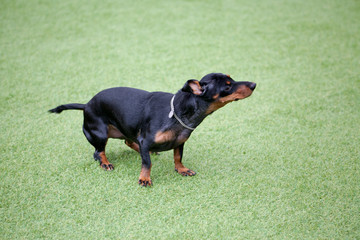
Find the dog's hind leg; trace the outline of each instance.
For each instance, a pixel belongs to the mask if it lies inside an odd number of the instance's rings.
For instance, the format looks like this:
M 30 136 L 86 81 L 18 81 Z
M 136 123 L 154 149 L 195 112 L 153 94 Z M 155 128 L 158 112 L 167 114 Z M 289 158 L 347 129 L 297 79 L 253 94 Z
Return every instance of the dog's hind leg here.
M 140 153 L 140 149 L 138 144 L 129 140 L 125 140 L 125 144 L 131 148 L 139 153 Z
M 138 144 L 129 140 L 125 140 L 125 144 L 137 152 L 140 153 L 140 148 Z M 149 152 L 150 154 L 157 155 L 161 155 L 157 152 Z
M 104 169 L 108 171 L 110 171 L 114 169 L 113 165 L 109 162 L 105 154 L 105 149 L 107 142 L 108 138 L 107 131 L 108 133 L 107 125 L 102 122 L 103 121 L 97 121 L 95 125 L 94 122 L 90 123 L 88 122 L 90 121 L 84 121 L 83 130 L 84 133 L 87 139 L 94 147 L 95 148 L 94 159 L 100 162 L 100 166 Z

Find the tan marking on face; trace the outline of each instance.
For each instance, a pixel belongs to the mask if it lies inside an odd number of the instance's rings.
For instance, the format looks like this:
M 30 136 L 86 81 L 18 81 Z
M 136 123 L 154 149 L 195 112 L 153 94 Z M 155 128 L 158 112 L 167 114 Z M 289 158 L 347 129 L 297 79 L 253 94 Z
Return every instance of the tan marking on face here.
M 206 114 L 209 114 L 213 112 L 226 105 L 227 103 L 220 102 L 219 100 L 214 101 L 216 102 L 211 103 L 209 107 L 206 112 Z
M 238 100 L 243 99 L 250 96 L 252 94 L 252 90 L 249 88 L 243 85 L 240 85 L 237 90 L 233 93 L 227 96 L 219 98 L 215 102 L 211 103 L 209 107 L 206 112 L 206 114 L 209 114 L 215 111 L 229 103 L 235 100 Z
M 213 96 L 213 99 L 217 99 L 219 96 L 219 94 L 217 94 Z
M 219 101 L 223 103 L 227 103 L 231 102 L 235 100 L 238 100 L 243 99 L 250 96 L 252 94 L 252 90 L 249 88 L 243 85 L 240 85 L 237 90 L 233 93 L 227 96 L 220 98 Z

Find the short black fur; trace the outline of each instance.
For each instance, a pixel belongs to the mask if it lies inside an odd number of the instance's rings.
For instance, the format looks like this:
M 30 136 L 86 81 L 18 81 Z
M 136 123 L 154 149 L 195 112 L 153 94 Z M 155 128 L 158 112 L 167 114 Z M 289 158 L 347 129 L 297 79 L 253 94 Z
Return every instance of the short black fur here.
M 83 110 L 84 114 L 83 131 L 87 139 L 95 148 L 94 158 L 100 161 L 100 166 L 107 170 L 112 170 L 113 166 L 108 161 L 105 154 L 106 144 L 109 138 L 124 139 L 129 146 L 140 153 L 142 160 L 142 168 L 138 184 L 145 186 L 152 184 L 150 177 L 151 163 L 149 152 L 159 152 L 174 149 L 175 170 L 185 176 L 196 174 L 182 165 L 182 154 L 185 141 L 190 137 L 192 130 L 185 128 L 175 117 L 168 118 L 171 110 L 170 103 L 174 95 L 170 93 L 160 92 L 149 92 L 132 88 L 120 87 L 103 90 L 96 95 L 86 104 L 75 103 L 62 105 L 48 111 L 52 113 L 60 113 L 64 110 Z M 250 96 L 257 84 L 250 82 L 235 82 L 230 76 L 219 73 L 213 73 L 205 76 L 199 81 L 194 79 L 188 80 L 182 88 L 175 94 L 174 107 L 176 115 L 180 117 L 183 123 L 194 129 L 212 112 L 230 102 Z

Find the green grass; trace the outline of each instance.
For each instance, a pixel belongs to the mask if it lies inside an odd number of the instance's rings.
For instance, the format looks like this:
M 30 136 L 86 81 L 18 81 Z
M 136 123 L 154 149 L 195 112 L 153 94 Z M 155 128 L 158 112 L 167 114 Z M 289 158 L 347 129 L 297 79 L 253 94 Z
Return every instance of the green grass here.
M 360 235 L 360 59 L 360 2 L 355 0 L 275 1 L 175 1 L 18 1 L 2 0 L 0 4 L 0 180 L 0 239 L 297 239 L 357 239 Z M 172 151 L 153 157 L 152 188 L 140 188 L 137 183 L 141 162 L 137 154 L 118 141 L 109 141 L 107 153 L 116 170 L 105 173 L 92 159 L 93 150 L 81 132 L 82 113 L 74 111 L 51 116 L 45 111 L 60 104 L 72 102 L 86 102 L 101 89 L 117 86 L 135 87 L 153 91 L 175 92 L 190 78 L 199 78 L 210 72 L 228 73 L 236 80 L 256 81 L 258 87 L 250 98 L 226 106 L 204 121 L 185 145 L 184 164 L 198 173 L 193 177 L 182 177 L 173 170 Z

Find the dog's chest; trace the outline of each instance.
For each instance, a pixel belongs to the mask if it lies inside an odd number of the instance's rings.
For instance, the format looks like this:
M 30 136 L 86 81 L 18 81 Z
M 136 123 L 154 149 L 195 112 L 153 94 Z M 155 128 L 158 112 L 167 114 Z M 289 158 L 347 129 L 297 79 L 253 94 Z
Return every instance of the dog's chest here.
M 155 144 L 160 144 L 172 145 L 177 146 L 182 144 L 189 138 L 190 134 L 190 132 L 185 130 L 181 131 L 169 130 L 165 131 L 158 131 L 155 135 L 154 140 Z

